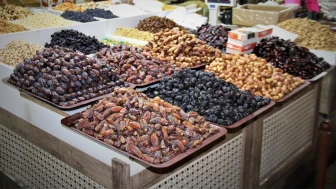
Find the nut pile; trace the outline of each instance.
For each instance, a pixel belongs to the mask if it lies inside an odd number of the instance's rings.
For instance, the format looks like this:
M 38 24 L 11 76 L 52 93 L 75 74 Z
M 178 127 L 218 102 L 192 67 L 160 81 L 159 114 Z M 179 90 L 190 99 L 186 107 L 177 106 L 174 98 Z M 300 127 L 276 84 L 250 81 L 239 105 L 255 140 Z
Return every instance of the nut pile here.
M 183 110 L 164 101 L 159 98 L 150 99 L 145 95 L 132 89 L 119 88 L 115 90 L 111 95 L 111 97 L 101 100 L 96 104 L 92 106 L 88 106 L 87 110 L 82 113 L 80 117 L 70 124 L 77 129 L 123 151 L 140 158 L 147 162 L 154 164 L 160 164 L 168 161 L 192 148 L 196 147 L 212 135 L 218 132 L 218 128 L 213 126 L 202 117 L 195 112 L 185 113 Z
M 281 68 L 285 72 L 295 76 L 300 77 L 304 79 L 310 79 L 314 77 L 330 67 L 330 66 L 323 58 L 319 58 L 314 54 L 310 52 L 307 48 L 303 47 L 296 46 L 295 43 L 288 40 L 281 39 L 278 37 L 271 37 L 273 38 L 263 39 L 255 48 L 253 52 L 259 57 L 265 58 L 267 62 L 271 63 L 274 67 Z
M 0 49 L 0 62 L 2 62 L 9 65 L 14 67 L 18 64 L 24 60 L 24 58 L 31 58 L 35 56 L 37 51 L 42 51 L 43 47 L 38 45 L 18 40 L 16 40 L 9 43 L 2 49 Z
M 184 28 L 173 21 L 167 18 L 163 17 L 155 16 L 151 16 L 140 21 L 138 25 L 137 24 L 137 29 L 141 30 L 142 31 L 147 31 L 152 33 L 156 33 L 162 31 L 166 29 L 172 29 L 179 26 L 180 30 L 184 30 Z
M 266 97 L 276 101 L 282 98 L 287 94 L 304 83 L 305 81 L 298 77 L 295 77 L 287 73 L 283 73 L 281 69 L 273 67 L 271 64 L 267 63 L 265 59 L 259 58 L 253 54 L 238 55 L 234 55 L 226 54 L 221 58 L 217 58 L 214 62 L 205 67 L 207 72 L 213 72 L 218 78 L 223 79 L 228 82 L 232 83 L 242 90 L 246 90 L 250 91 L 253 95 Z
M 48 45 L 46 42 L 45 47 L 52 47 L 56 45 L 58 46 L 70 48 L 80 51 L 86 55 L 95 53 L 107 46 L 97 40 L 94 36 L 92 37 L 86 35 L 80 32 L 70 29 L 72 30 L 62 30 L 58 32 L 55 32 L 51 37 L 51 41 Z
M 66 26 L 74 24 L 73 22 L 60 17 L 49 13 L 39 13 L 34 15 L 28 16 L 28 17 L 18 21 L 17 23 L 26 27 L 37 29 L 41 29 L 48 28 L 57 27 Z
M 56 10 L 61 11 L 65 11 L 69 10 L 70 11 L 81 12 L 85 11 L 85 9 L 81 7 L 74 4 L 75 3 L 66 2 L 55 6 L 53 9 Z
M 207 23 L 198 28 L 195 34 L 197 38 L 202 40 L 204 41 L 209 45 L 218 49 L 219 49 L 224 52 L 226 51 L 226 44 L 228 40 L 228 31 L 232 30 L 229 28 L 225 28 L 225 26 L 221 25 L 219 25 L 213 26 Z
M 149 32 L 143 31 L 137 30 L 139 29 L 131 28 L 117 28 L 116 32 L 113 34 L 116 35 L 131 38 L 140 40 L 145 41 L 149 41 L 153 40 L 153 34 Z
M 187 69 L 185 69 L 173 74 L 171 78 L 163 78 L 157 87 L 143 92 L 150 97 L 158 96 L 170 103 L 171 103 L 180 107 L 186 112 L 195 111 L 206 118 L 206 120 L 219 124 L 227 126 L 232 124 L 240 120 L 264 106 L 270 103 L 270 99 L 259 96 L 255 97 L 248 91 L 240 91 L 235 85 L 215 77 L 214 73 L 198 71 Z
M 112 92 L 114 87 L 128 87 L 128 84 L 118 77 L 115 69 L 109 65 L 103 65 L 97 62 L 93 59 L 89 59 L 84 55 L 67 48 L 55 47 L 53 48 L 46 48 L 42 51 L 38 51 L 35 57 L 29 59 L 27 58 L 15 67 L 14 73 L 10 75 L 9 82 L 23 89 L 61 106 L 69 106 L 85 100 L 100 96 Z
M 105 48 L 100 51 L 96 55 L 96 57 L 101 60 L 112 66 L 118 66 L 120 69 L 120 77 L 126 81 L 130 83 L 137 84 L 142 84 L 150 82 L 156 79 L 162 78 L 162 77 L 171 75 L 174 71 L 174 67 L 167 63 L 157 59 L 151 57 L 148 53 L 144 52 L 140 49 L 135 47 L 121 46 L 115 46 L 110 48 Z
M 0 33 L 2 34 L 15 32 L 26 31 L 29 30 L 24 27 L 20 25 L 11 23 L 3 19 L 0 19 Z
M 109 10 L 107 10 L 95 8 L 96 9 L 87 9 L 86 8 L 85 13 L 93 17 L 97 17 L 107 19 L 117 18 L 119 17 L 115 15 Z
M 196 38 L 194 34 L 190 34 L 185 30 L 180 30 L 178 27 L 173 29 L 164 31 L 154 34 L 154 40 L 149 42 L 146 47 L 146 51 L 152 53 L 152 55 L 170 63 L 175 64 L 179 67 L 188 67 L 197 66 L 201 64 L 210 63 L 217 57 L 221 57 L 221 51 L 205 44 L 205 42 L 201 40 Z
M 297 39 L 295 41 L 297 45 L 305 47 L 311 49 L 317 49 L 329 51 L 336 51 L 336 34 L 330 31 L 329 26 L 321 24 L 321 23 L 305 18 L 304 19 L 300 18 L 295 18 L 297 19 L 290 19 L 285 21 L 278 24 L 278 26 L 284 29 L 297 34 L 299 35 Z
M 86 13 L 82 12 L 66 11 L 60 15 L 62 17 L 69 20 L 80 22 L 84 23 L 89 22 L 97 21 L 97 19 L 93 18 L 94 17 Z
M 0 7 L 0 17 L 1 19 L 10 20 L 16 20 L 26 18 L 28 16 L 32 15 L 34 14 L 30 11 L 20 6 L 10 5 L 5 5 L 4 7 Z

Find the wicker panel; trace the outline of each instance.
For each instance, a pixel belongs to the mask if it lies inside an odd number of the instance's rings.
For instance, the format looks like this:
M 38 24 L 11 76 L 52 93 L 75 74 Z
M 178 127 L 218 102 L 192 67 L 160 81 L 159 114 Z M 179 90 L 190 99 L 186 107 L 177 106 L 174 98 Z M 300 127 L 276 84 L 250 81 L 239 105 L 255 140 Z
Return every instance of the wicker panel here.
M 94 188 L 100 189 L 104 187 L 95 182 L 56 158 L 8 129 L 2 125 L 0 125 L 0 168 L 17 179 L 29 188 L 37 189 L 58 188 L 69 188 L 73 189 Z
M 242 133 L 234 138 L 213 150 L 199 159 L 191 163 L 182 169 L 163 180 L 150 188 L 153 189 L 173 189 L 196 188 L 216 188 L 220 189 L 227 188 L 231 189 L 240 187 L 240 176 L 242 157 Z
M 264 120 L 263 125 L 262 150 L 261 159 L 260 181 L 262 181 L 269 176 L 274 171 L 285 162 L 289 161 L 296 156 L 294 156 L 296 152 L 304 147 L 309 146 L 312 142 L 313 127 L 312 123 L 312 119 L 314 112 L 314 90 L 313 90 L 286 106 L 281 110 Z

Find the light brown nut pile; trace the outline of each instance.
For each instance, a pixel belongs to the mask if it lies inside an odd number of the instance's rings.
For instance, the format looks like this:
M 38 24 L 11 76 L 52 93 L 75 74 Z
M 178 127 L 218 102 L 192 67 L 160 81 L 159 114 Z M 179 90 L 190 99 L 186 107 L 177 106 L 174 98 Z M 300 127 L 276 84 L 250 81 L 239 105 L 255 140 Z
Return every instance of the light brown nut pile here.
M 117 28 L 116 32 L 113 34 L 116 35 L 131 38 L 140 40 L 145 41 L 149 41 L 153 40 L 153 34 L 149 32 L 143 31 L 137 30 L 139 29 L 131 28 Z
M 61 4 L 60 4 L 56 6 L 53 8 L 54 10 L 63 11 L 70 10 L 68 11 L 83 12 L 85 11 L 85 8 L 83 8 L 74 4 L 75 3 L 66 2 Z
M 13 5 L 7 5 L 3 7 L 0 7 L 0 18 L 7 20 L 16 20 L 26 18 L 28 16 L 32 15 L 34 14 L 30 11 L 22 7 Z
M 24 27 L 20 25 L 11 23 L 3 19 L 0 19 L 0 33 L 2 34 L 15 32 L 26 31 L 29 30 Z
M 174 21 L 164 17 L 155 16 L 151 16 L 140 21 L 137 27 L 137 29 L 141 30 L 142 31 L 147 31 L 152 33 L 156 33 L 162 31 L 166 29 L 171 29 L 177 27 L 181 29 L 179 30 L 185 30 L 183 27 L 174 22 Z
M 184 30 L 180 30 L 179 28 L 174 28 L 171 30 L 167 30 L 154 34 L 154 40 L 149 42 L 146 47 L 146 51 L 151 52 L 153 56 L 157 57 L 172 64 L 175 64 L 179 67 L 190 67 L 195 66 L 206 63 L 211 63 L 217 57 L 221 57 L 222 55 L 221 51 L 212 47 L 207 45 L 204 41 L 196 38 L 194 34 L 191 34 Z
M 17 23 L 26 27 L 37 29 L 41 29 L 48 28 L 57 27 L 66 26 L 74 24 L 74 22 L 67 20 L 59 16 L 53 15 L 55 14 L 45 13 L 40 13 L 33 15 L 26 18 L 18 21 Z
M 259 58 L 255 54 L 235 55 L 225 54 L 222 58 L 218 58 L 212 63 L 206 67 L 206 72 L 214 72 L 217 77 L 225 80 L 234 84 L 239 88 L 243 90 L 249 90 L 253 95 L 258 96 L 262 96 L 276 101 L 282 98 L 287 94 L 304 83 L 306 82 L 298 77 L 293 76 L 283 72 L 280 68 L 274 68 L 271 64 L 267 63 L 265 59 Z
M 18 40 L 9 43 L 2 49 L 0 49 L 0 62 L 2 62 L 11 66 L 14 67 L 18 64 L 24 60 L 24 58 L 31 58 L 35 56 L 37 51 L 42 51 L 43 47 L 38 45 Z
M 181 108 L 172 105 L 158 97 L 151 99 L 144 94 L 137 92 L 132 89 L 121 88 L 115 90 L 111 95 L 111 97 L 100 100 L 97 104 L 90 106 L 82 113 L 80 117 L 73 121 L 72 126 L 85 133 L 105 142 L 110 145 L 127 152 L 153 164 L 160 164 L 168 161 L 178 155 L 187 151 L 192 148 L 196 147 L 212 135 L 218 132 L 218 128 L 213 126 L 202 117 L 195 112 L 185 113 Z
M 278 26 L 288 31 L 295 33 L 299 35 L 295 42 L 298 46 L 302 46 L 311 49 L 316 49 L 330 51 L 336 51 L 336 33 L 331 32 L 328 26 L 312 20 L 305 18 L 295 18 L 297 19 L 293 19 L 287 20 L 278 24 Z

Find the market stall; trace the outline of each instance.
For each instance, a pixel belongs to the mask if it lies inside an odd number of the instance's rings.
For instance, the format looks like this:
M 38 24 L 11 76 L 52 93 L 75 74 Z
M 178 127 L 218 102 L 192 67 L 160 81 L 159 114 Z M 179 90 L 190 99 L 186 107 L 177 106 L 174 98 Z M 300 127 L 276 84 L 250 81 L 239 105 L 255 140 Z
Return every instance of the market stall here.
M 0 151 L 1 157 L 0 170 L 13 177 L 15 181 L 28 188 L 174 188 L 197 187 L 242 188 L 269 188 L 287 172 L 316 150 L 320 101 L 321 95 L 322 83 L 331 82 L 334 69 L 333 63 L 324 60 L 293 42 L 283 40 L 270 34 L 271 29 L 258 30 L 247 28 L 248 34 L 221 26 L 202 25 L 198 30 L 191 32 L 165 17 L 171 12 L 167 11 L 124 18 L 98 19 L 92 22 L 0 34 L 0 56 L 0 74 L 2 81 L 0 85 Z M 16 49 L 16 45 L 24 48 L 14 55 L 19 61 L 8 55 Z M 255 54 L 246 54 L 243 46 L 252 44 L 253 48 L 247 50 Z M 243 54 L 225 54 L 230 49 Z M 258 35 L 266 31 L 266 36 Z M 329 100 L 333 98 L 329 91 Z

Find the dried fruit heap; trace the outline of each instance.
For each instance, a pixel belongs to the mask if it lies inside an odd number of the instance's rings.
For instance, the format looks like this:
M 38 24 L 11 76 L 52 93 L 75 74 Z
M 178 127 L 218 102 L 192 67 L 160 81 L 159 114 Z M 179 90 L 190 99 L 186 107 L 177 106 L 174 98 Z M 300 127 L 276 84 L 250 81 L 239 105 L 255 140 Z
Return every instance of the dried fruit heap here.
M 187 67 L 196 66 L 205 63 L 211 63 L 217 57 L 221 57 L 221 51 L 205 44 L 205 42 L 201 40 L 196 38 L 194 34 L 191 34 L 184 30 L 180 30 L 179 28 L 174 28 L 174 29 L 161 32 L 154 34 L 154 40 L 149 42 L 146 47 L 146 52 L 151 52 L 153 56 L 157 57 L 172 64 L 175 64 L 179 67 Z
M 206 118 L 206 120 L 223 125 L 231 125 L 264 106 L 270 103 L 270 99 L 265 99 L 260 96 L 254 97 L 247 91 L 240 91 L 236 86 L 215 77 L 214 73 L 197 71 L 188 69 L 186 69 L 174 73 L 171 78 L 163 78 L 157 87 L 153 89 L 149 89 L 143 92 L 150 97 L 158 96 L 170 103 L 171 103 L 180 107 L 186 112 L 195 111 Z
M 289 19 L 282 22 L 278 24 L 278 26 L 288 31 L 295 33 L 299 35 L 298 38 L 295 39 L 295 43 L 299 46 L 305 47 L 311 49 L 319 49 L 329 51 L 336 51 L 336 33 L 330 31 L 330 26 L 328 25 L 324 25 L 319 22 L 310 19 L 304 18 L 297 18 L 295 19 Z
M 226 44 L 228 40 L 228 31 L 232 30 L 229 28 L 225 28 L 225 26 L 221 25 L 219 25 L 213 26 L 207 23 L 198 28 L 195 34 L 197 38 L 202 40 L 206 42 L 207 44 L 208 45 L 216 48 L 219 49 L 224 52 L 226 51 Z
M 96 19 L 92 16 L 86 13 L 82 12 L 68 11 L 66 11 L 60 15 L 62 17 L 66 19 L 75 21 L 84 23 L 89 22 L 97 21 L 97 19 Z
M 108 144 L 134 155 L 150 163 L 159 164 L 170 160 L 179 154 L 184 152 L 191 148 L 195 147 L 213 134 L 218 133 L 218 128 L 214 127 L 195 112 L 185 113 L 183 110 L 164 101 L 159 98 L 150 99 L 145 95 L 132 89 L 119 88 L 115 90 L 111 95 L 111 97 L 101 100 L 96 104 L 87 108 L 78 119 L 73 122 L 73 126 L 87 134 L 91 135 L 103 141 Z
M 162 31 L 166 29 L 172 29 L 176 27 L 177 27 L 181 30 L 184 30 L 184 28 L 176 23 L 174 21 L 164 17 L 155 16 L 151 16 L 140 21 L 138 25 L 137 24 L 137 29 L 141 30 L 142 31 L 147 31 L 152 33 L 156 33 Z
M 7 20 L 17 20 L 25 18 L 28 16 L 32 15 L 34 14 L 30 11 L 20 6 L 10 5 L 5 5 L 4 7 L 0 7 L 0 18 Z
M 310 79 L 314 77 L 330 67 L 330 65 L 321 58 L 319 58 L 314 54 L 310 52 L 308 48 L 296 46 L 295 43 L 288 40 L 281 39 L 278 37 L 271 37 L 273 38 L 263 39 L 260 44 L 257 45 L 253 52 L 259 57 L 265 58 L 267 62 L 271 63 L 274 67 L 281 68 L 285 72 L 295 76 L 300 77 L 304 79 Z
M 0 18 L 0 34 L 10 33 L 15 32 L 26 31 L 29 30 L 24 27 L 20 25 L 12 23 Z
M 87 9 L 86 8 L 85 13 L 93 17 L 105 18 L 106 19 L 118 18 L 119 17 L 115 15 L 109 10 L 102 9 L 98 8 L 93 8 L 95 9 Z
M 153 58 L 147 53 L 138 48 L 125 46 L 116 46 L 102 49 L 101 51 L 96 54 L 96 57 L 101 60 L 112 66 L 118 66 L 120 69 L 120 77 L 126 81 L 135 84 L 141 84 L 150 82 L 156 79 L 171 75 L 174 71 L 174 67 L 167 63 L 157 59 Z
M 278 100 L 282 98 L 287 94 L 304 83 L 305 81 L 298 77 L 295 77 L 287 73 L 283 73 L 281 69 L 275 67 L 268 63 L 267 63 L 265 59 L 259 58 L 255 54 L 243 55 L 231 55 L 227 54 L 222 57 L 217 59 L 209 65 L 206 66 L 206 71 L 210 72 L 214 72 L 217 77 L 225 80 L 234 84 L 239 88 L 243 90 L 249 90 L 254 95 L 259 96 L 263 96 L 267 98 L 271 98 L 273 100 Z
M 53 47 L 55 48 L 46 48 L 42 51 L 38 51 L 35 57 L 29 59 L 27 58 L 14 68 L 14 73 L 10 75 L 9 82 L 21 88 L 61 106 L 67 106 L 75 104 L 82 101 L 109 93 L 116 87 L 126 87 L 129 85 L 118 77 L 114 68 L 109 65 L 103 65 L 92 59 L 89 59 L 84 55 L 67 48 Z
M 85 9 L 83 7 L 75 5 L 75 4 L 70 2 L 67 2 L 57 5 L 53 8 L 54 10 L 63 11 L 69 10 L 77 12 L 83 12 Z
M 94 36 L 92 37 L 86 35 L 82 33 L 75 30 L 69 29 L 71 30 L 62 30 L 51 35 L 51 41 L 48 45 L 46 42 L 45 47 L 51 47 L 58 46 L 70 48 L 80 51 L 86 55 L 95 53 L 106 46 L 106 45 L 98 41 Z
M 36 44 L 26 42 L 19 40 L 15 40 L 5 45 L 7 46 L 3 47 L 5 48 L 0 49 L 0 62 L 2 62 L 9 65 L 14 67 L 18 64 L 24 60 L 24 58 L 31 58 L 35 56 L 37 51 L 43 49 L 43 47 Z

